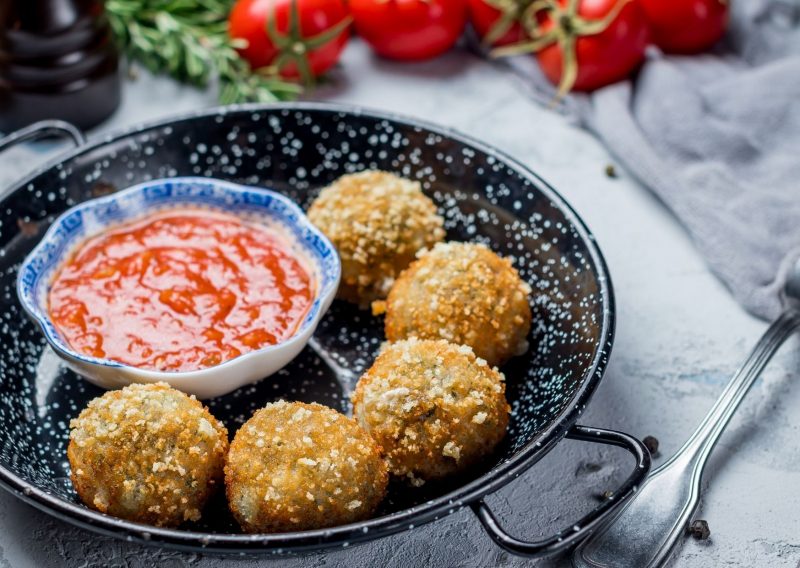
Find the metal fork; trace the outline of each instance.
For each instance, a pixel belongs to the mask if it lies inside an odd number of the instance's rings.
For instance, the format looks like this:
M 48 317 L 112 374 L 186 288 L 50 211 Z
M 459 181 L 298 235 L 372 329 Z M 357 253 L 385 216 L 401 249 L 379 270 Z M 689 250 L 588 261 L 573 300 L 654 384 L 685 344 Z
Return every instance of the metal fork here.
M 787 279 L 783 292 L 785 310 L 768 328 L 744 363 L 738 370 L 701 424 L 679 451 L 650 475 L 626 508 L 615 518 L 577 547 L 573 555 L 573 565 L 577 568 L 639 568 L 663 566 L 669 558 L 674 545 L 686 531 L 687 524 L 698 507 L 702 474 L 708 458 L 716 443 L 746 394 L 772 357 L 789 336 L 800 327 L 800 261 L 798 259 Z

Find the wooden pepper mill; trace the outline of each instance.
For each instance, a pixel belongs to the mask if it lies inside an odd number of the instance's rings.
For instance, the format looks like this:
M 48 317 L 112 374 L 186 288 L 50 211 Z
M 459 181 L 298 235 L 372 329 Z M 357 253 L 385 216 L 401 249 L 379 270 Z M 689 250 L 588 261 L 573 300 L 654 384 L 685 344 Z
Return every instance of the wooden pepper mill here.
M 120 96 L 119 60 L 101 0 L 0 0 L 0 131 L 8 133 L 38 120 L 55 118 L 65 120 L 83 129 L 91 128 L 112 114 L 119 104 Z

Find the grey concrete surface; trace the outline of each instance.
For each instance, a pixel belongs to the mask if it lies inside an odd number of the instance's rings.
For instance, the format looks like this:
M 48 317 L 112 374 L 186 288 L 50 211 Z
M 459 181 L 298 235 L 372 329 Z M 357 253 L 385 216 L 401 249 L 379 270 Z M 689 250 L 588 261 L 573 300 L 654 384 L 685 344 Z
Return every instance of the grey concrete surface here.
M 595 233 L 610 266 L 619 308 L 617 338 L 608 372 L 582 422 L 624 430 L 640 437 L 654 434 L 662 443 L 656 466 L 688 437 L 767 324 L 745 314 L 707 269 L 674 217 L 623 170 L 617 179 L 606 178 L 603 168 L 614 160 L 594 138 L 526 97 L 524 86 L 505 71 L 458 50 L 427 64 L 408 66 L 379 61 L 354 41 L 343 56 L 347 66 L 333 73 L 333 81 L 313 94 L 314 99 L 351 103 L 413 115 L 458 129 L 495 145 L 529 165 L 547 179 L 572 203 Z M 699 517 L 710 522 L 710 541 L 686 540 L 675 556 L 674 566 L 693 568 L 722 566 L 796 568 L 800 559 L 800 430 L 799 342 L 795 338 L 786 346 L 753 389 L 715 451 L 707 473 Z M 225 559 L 172 552 L 120 542 L 71 527 L 0 493 L 0 565 L 18 567 L 149 566 L 213 568 L 262 566 L 403 567 L 568 566 L 567 557 L 535 562 L 515 558 L 496 548 L 467 509 L 409 532 L 357 547 L 294 559 Z M 513 534 L 532 538 L 568 525 L 597 502 L 595 497 L 621 480 L 630 465 L 623 453 L 566 440 L 529 472 L 488 499 Z M 170 81 L 144 76 L 126 85 L 124 105 L 102 131 L 213 104 L 213 94 L 180 87 Z M 23 149 L 0 159 L 0 182 L 6 183 L 42 157 Z

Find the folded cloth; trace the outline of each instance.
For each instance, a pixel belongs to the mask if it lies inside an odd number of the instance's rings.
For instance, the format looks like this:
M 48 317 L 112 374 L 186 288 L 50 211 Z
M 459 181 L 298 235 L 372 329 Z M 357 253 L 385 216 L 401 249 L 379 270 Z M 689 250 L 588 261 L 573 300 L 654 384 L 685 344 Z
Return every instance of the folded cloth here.
M 588 95 L 570 95 L 560 108 L 598 136 L 622 164 L 659 197 L 685 225 L 713 272 L 725 283 L 739 303 L 756 316 L 774 318 L 781 310 L 780 292 L 788 270 L 800 256 L 800 2 L 796 0 L 741 0 L 733 2 L 729 34 L 713 53 L 687 57 L 652 53 L 635 79 L 611 85 Z M 531 57 L 513 57 L 508 64 L 531 86 L 533 94 L 541 100 L 552 99 L 555 92 L 540 73 Z

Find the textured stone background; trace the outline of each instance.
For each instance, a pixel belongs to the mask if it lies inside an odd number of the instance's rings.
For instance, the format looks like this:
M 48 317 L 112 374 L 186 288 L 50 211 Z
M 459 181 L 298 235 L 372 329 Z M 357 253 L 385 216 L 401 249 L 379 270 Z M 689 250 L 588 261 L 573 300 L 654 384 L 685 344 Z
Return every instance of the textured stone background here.
M 617 339 L 608 373 L 583 419 L 583 423 L 625 430 L 637 436 L 654 435 L 662 442 L 656 465 L 676 450 L 692 431 L 766 326 L 745 314 L 709 273 L 671 213 L 622 170 L 618 179 L 607 179 L 603 168 L 614 159 L 589 135 L 526 97 L 524 86 L 505 71 L 458 50 L 426 65 L 403 66 L 374 59 L 361 44 L 353 42 L 345 55 L 347 68 L 335 73 L 333 83 L 315 92 L 314 99 L 351 103 L 412 115 L 446 125 L 486 140 L 523 161 L 554 185 L 577 209 L 595 233 L 611 268 L 619 308 Z M 687 540 L 675 557 L 675 566 L 696 568 L 719 566 L 800 567 L 800 385 L 795 384 L 800 357 L 796 338 L 787 345 L 753 389 L 715 451 L 706 474 L 700 517 L 708 520 L 713 536 L 705 543 Z M 406 533 L 365 545 L 320 555 L 277 561 L 266 558 L 225 559 L 171 552 L 115 541 L 66 525 L 0 492 L 0 566 L 28 567 L 147 566 L 210 568 L 264 566 L 388 567 L 425 566 L 566 566 L 567 557 L 537 562 L 520 560 L 497 549 L 468 510 Z M 507 527 L 517 536 L 533 538 L 569 524 L 596 504 L 596 496 L 615 485 L 630 467 L 624 453 L 566 440 L 529 472 L 489 499 Z M 213 104 L 214 95 L 180 87 L 168 80 L 143 77 L 127 85 L 123 106 L 102 131 Z M 0 183 L 7 184 L 46 156 L 21 148 L 0 158 Z

